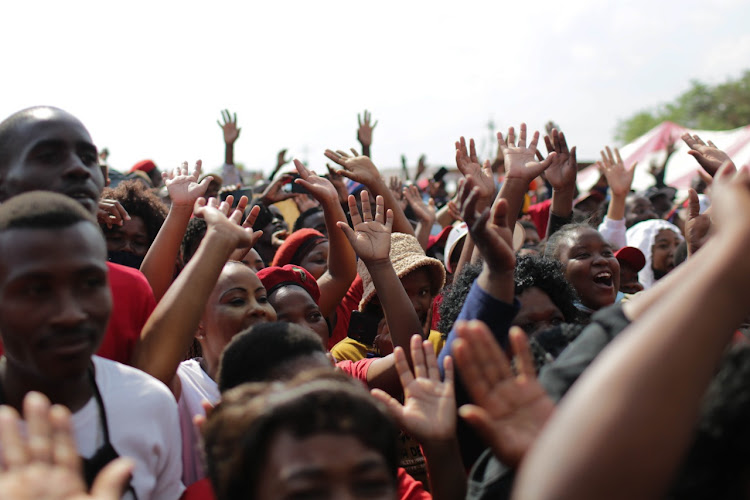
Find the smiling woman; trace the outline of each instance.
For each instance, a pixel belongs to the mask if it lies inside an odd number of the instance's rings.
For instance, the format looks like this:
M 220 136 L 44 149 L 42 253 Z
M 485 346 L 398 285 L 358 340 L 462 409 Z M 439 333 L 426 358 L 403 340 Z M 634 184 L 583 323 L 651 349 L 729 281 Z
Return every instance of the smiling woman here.
M 550 238 L 545 248 L 545 256 L 553 258 L 561 262 L 563 266 L 565 276 L 575 289 L 579 296 L 583 309 L 594 311 L 614 303 L 619 289 L 620 273 L 620 267 L 613 250 L 598 231 L 585 224 L 570 224 L 563 227 L 553 234 Z

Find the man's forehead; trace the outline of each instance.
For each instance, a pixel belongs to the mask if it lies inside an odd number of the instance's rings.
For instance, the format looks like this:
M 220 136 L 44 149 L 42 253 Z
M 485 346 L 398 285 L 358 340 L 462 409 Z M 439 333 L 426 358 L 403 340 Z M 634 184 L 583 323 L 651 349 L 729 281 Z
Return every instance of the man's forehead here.
M 69 136 L 73 136 L 77 141 L 93 144 L 90 134 L 79 120 L 66 112 L 55 108 L 33 108 L 22 113 L 18 116 L 11 118 L 2 125 L 0 134 L 5 135 L 5 140 L 1 141 L 11 155 L 16 154 L 29 145 L 36 142 Z
M 0 266 L 6 273 L 21 267 L 29 269 L 46 266 L 58 267 L 65 261 L 72 265 L 78 265 L 84 262 L 99 263 L 106 268 L 106 246 L 103 238 L 94 224 L 87 222 L 82 222 L 68 227 L 59 229 L 27 228 L 8 229 L 0 233 Z

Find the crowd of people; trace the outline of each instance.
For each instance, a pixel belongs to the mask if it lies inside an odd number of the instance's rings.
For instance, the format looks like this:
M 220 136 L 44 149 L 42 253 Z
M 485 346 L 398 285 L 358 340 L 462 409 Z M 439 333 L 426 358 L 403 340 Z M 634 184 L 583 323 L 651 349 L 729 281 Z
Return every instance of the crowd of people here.
M 617 149 L 604 148 L 596 165 L 601 178 L 589 192 L 578 192 L 576 149 L 552 122 L 543 136 L 522 125 L 499 134 L 496 157 L 479 159 L 472 139 L 455 141 L 456 170 L 430 169 L 422 157 L 416 170 L 385 178 L 372 159 L 373 132 L 377 124 L 367 111 L 358 117 L 358 149 L 326 149 L 327 173 L 319 175 L 281 151 L 270 177 L 248 180 L 234 162 L 234 145 L 241 135 L 236 116 L 225 110 L 219 123 L 226 146 L 220 172 L 204 174 L 201 161 L 162 171 L 152 159 L 139 162 L 126 173 L 110 168 L 82 123 L 70 113 L 50 106 L 19 110 L 0 124 L 0 497 L 12 499 L 377 499 L 748 498 L 750 396 L 743 375 L 750 367 L 746 325 L 750 304 L 744 292 L 750 273 L 750 166 L 739 167 L 710 141 L 684 135 L 697 168 L 695 187 L 684 194 L 664 184 L 665 164 L 652 166 L 655 185 L 644 193 L 631 191 L 635 165 L 625 165 Z

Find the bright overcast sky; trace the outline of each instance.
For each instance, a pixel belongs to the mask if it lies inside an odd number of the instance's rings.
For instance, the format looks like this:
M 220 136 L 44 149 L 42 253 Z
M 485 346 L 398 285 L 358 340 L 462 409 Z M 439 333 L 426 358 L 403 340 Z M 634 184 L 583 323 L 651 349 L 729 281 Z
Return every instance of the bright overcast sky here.
M 750 66 L 750 3 L 742 0 L 602 2 L 598 0 L 459 1 L 294 1 L 129 1 L 15 1 L 4 6 L 0 21 L 0 60 L 2 67 L 0 114 L 4 117 L 24 107 L 45 103 L 66 109 L 83 120 L 99 147 L 109 147 L 111 165 L 126 170 L 139 159 L 153 158 L 162 168 L 201 158 L 209 170 L 223 163 L 222 133 L 216 123 L 224 107 L 237 113 L 242 132 L 235 150 L 235 159 L 250 168 L 271 169 L 282 147 L 319 170 L 324 167 L 323 149 L 355 146 L 356 114 L 367 107 L 379 122 L 374 135 L 373 158 L 380 167 L 398 167 L 403 152 L 413 166 L 422 152 L 430 165 L 453 164 L 455 140 L 462 134 L 489 148 L 487 123 L 491 118 L 500 130 L 524 121 L 537 130 L 552 118 L 563 128 L 570 143 L 579 145 L 579 159 L 593 159 L 601 147 L 612 142 L 617 121 L 639 110 L 673 99 L 695 79 L 715 83 L 737 76 Z

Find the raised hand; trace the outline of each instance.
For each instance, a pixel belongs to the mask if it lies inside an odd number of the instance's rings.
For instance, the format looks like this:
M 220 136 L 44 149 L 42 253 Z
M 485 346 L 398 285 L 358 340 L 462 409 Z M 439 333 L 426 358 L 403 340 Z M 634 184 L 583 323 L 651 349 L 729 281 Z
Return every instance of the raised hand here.
M 213 177 L 208 176 L 199 183 L 198 180 L 201 174 L 202 164 L 201 160 L 197 160 L 193 172 L 189 174 L 188 163 L 184 162 L 178 167 L 169 172 L 162 172 L 162 178 L 168 191 L 172 205 L 177 206 L 187 206 L 192 207 L 196 200 L 204 195 Z
M 488 206 L 493 200 L 495 193 L 495 185 L 490 162 L 486 161 L 480 166 L 476 152 L 474 140 L 470 138 L 469 145 L 469 149 L 467 150 L 465 138 L 461 137 L 455 144 L 456 150 L 456 163 L 459 170 L 466 178 L 471 177 L 474 181 L 474 185 L 479 189 L 480 203 L 481 208 Z
M 408 203 L 404 196 L 403 192 L 404 188 L 403 183 L 400 177 L 396 176 L 390 176 L 389 178 L 388 187 L 394 197 L 398 202 L 403 212 L 405 210 Z
M 277 157 L 277 161 L 275 169 L 275 171 L 277 171 L 283 166 L 290 162 L 292 160 L 286 158 L 287 149 L 283 149 L 278 152 Z
M 29 392 L 23 402 L 26 433 L 21 431 L 20 417 L 12 407 L 0 406 L 0 446 L 3 472 L 0 476 L 0 488 L 3 498 L 11 498 L 15 500 L 115 500 L 120 498 L 135 465 L 130 458 L 118 458 L 109 464 L 97 475 L 89 493 L 83 478 L 81 461 L 76 446 L 70 411 L 62 405 L 51 406 L 46 396 L 36 392 Z
M 685 239 L 687 244 L 688 256 L 693 255 L 708 239 L 711 226 L 710 208 L 703 214 L 700 213 L 700 203 L 697 192 L 691 187 L 688 192 L 688 217 L 685 223 Z
M 353 149 L 351 149 L 353 156 L 351 156 L 345 152 L 340 150 L 335 151 L 329 150 L 325 150 L 325 156 L 337 164 L 343 168 L 338 170 L 337 169 L 336 174 L 346 177 L 356 182 L 369 186 L 381 180 L 380 173 L 368 156 L 360 155 Z
M 241 225 L 243 210 L 238 209 L 247 205 L 247 198 L 241 199 L 237 209 L 232 210 L 233 196 L 228 196 L 226 200 L 221 202 L 215 198 L 198 198 L 195 203 L 193 212 L 196 217 L 203 218 L 207 225 L 207 231 L 221 235 L 227 246 L 233 252 L 238 249 L 248 249 L 253 246 L 262 235 L 262 231 L 253 231 L 252 226 L 259 211 L 260 207 L 254 207 L 244 224 Z
M 538 436 L 556 407 L 537 380 L 532 357 L 525 334 L 518 326 L 510 329 L 510 341 L 515 357 L 516 376 L 514 376 L 510 363 L 485 324 L 479 321 L 461 322 L 457 325 L 458 340 L 453 344 L 456 364 L 462 380 L 475 404 L 461 406 L 458 414 L 476 428 L 496 455 L 504 464 L 516 468 Z
M 431 227 L 435 223 L 437 211 L 434 200 L 433 198 L 429 198 L 429 202 L 425 203 L 419 191 L 418 187 L 414 185 L 402 188 L 403 196 L 411 208 L 418 219 L 426 223 Z
M 285 174 L 274 180 L 264 191 L 258 199 L 267 206 L 269 206 L 275 203 L 298 196 L 299 193 L 284 192 L 282 189 L 285 184 L 291 183 L 294 177 L 290 174 Z
M 709 140 L 707 144 L 697 135 L 691 135 L 687 133 L 680 138 L 691 148 L 687 153 L 693 156 L 703 169 L 712 176 L 715 176 L 720 167 L 726 162 L 733 164 L 731 158 L 723 151 L 718 148 Z
M 378 122 L 376 121 L 371 124 L 371 114 L 366 109 L 364 112 L 364 121 L 359 113 L 358 116 L 358 122 L 357 139 L 364 148 L 368 148 L 372 143 L 372 134 L 374 129 Z
M 343 204 L 347 203 L 348 195 L 348 191 L 346 186 L 341 175 L 337 174 L 335 170 L 329 165 L 331 164 L 326 163 L 326 166 L 328 173 L 326 176 L 334 186 L 338 194 L 339 203 Z
M 539 131 L 535 132 L 527 148 L 526 142 L 527 136 L 527 128 L 525 122 L 520 125 L 520 134 L 516 145 L 516 140 L 515 131 L 513 127 L 509 129 L 507 138 L 503 138 L 502 132 L 498 132 L 497 136 L 499 144 L 503 154 L 506 174 L 506 179 L 518 179 L 528 183 L 538 176 L 551 165 L 555 158 L 556 153 L 552 152 L 542 161 L 536 161 L 537 146 L 539 139 Z
M 294 163 L 300 177 L 294 182 L 305 188 L 321 205 L 329 205 L 337 203 L 339 195 L 336 188 L 329 180 L 324 177 L 317 176 L 314 172 L 307 169 L 303 163 L 295 158 Z
M 348 200 L 353 229 L 344 222 L 340 221 L 336 224 L 343 230 L 356 253 L 366 264 L 382 261 L 389 261 L 390 244 L 393 221 L 393 213 L 391 209 L 385 210 L 383 198 L 378 195 L 376 199 L 376 215 L 373 221 L 369 196 L 366 190 L 361 192 L 361 201 L 363 214 L 360 215 L 354 196 L 350 195 Z
M 612 195 L 625 196 L 630 192 L 637 163 L 635 163 L 628 168 L 625 166 L 618 149 L 614 147 L 614 157 L 609 146 L 600 152 L 602 160 L 596 162 L 597 167 L 606 178 Z
M 448 440 L 455 436 L 456 422 L 456 408 L 452 359 L 448 356 L 444 360 L 445 379 L 441 381 L 433 346 L 431 342 L 425 341 L 418 335 L 413 335 L 410 341 L 411 358 L 414 366 L 414 373 L 410 370 L 403 347 L 396 347 L 394 351 L 395 364 L 404 392 L 404 405 L 380 389 L 371 390 L 373 395 L 387 405 L 389 411 L 403 429 L 421 443 Z
M 131 220 L 131 218 L 119 201 L 112 199 L 100 199 L 98 204 L 97 219 L 100 224 L 105 224 L 110 230 L 113 225 L 122 226 L 124 221 Z
M 418 163 L 416 171 L 415 181 L 422 175 L 426 172 L 427 168 L 426 161 L 426 157 L 425 155 L 421 155 L 418 161 Z
M 512 243 L 513 231 L 507 224 L 507 203 L 503 198 L 498 198 L 491 208 L 487 208 L 480 213 L 476 210 L 479 203 L 479 190 L 474 184 L 473 179 L 466 179 L 459 187 L 456 204 L 460 208 L 462 221 L 466 222 L 472 239 L 484 259 L 485 265 L 494 273 L 504 273 L 513 271 L 516 261 Z
M 230 114 L 229 110 L 226 109 L 221 112 L 223 123 L 217 119 L 217 123 L 223 131 L 224 141 L 227 144 L 233 144 L 239 136 L 241 129 L 237 127 L 237 117 L 236 113 Z
M 545 136 L 545 143 L 548 153 L 555 153 L 552 161 L 545 171 L 546 178 L 555 190 L 559 190 L 570 189 L 574 191 L 578 168 L 576 158 L 576 146 L 569 150 L 563 133 L 556 129 L 552 129 L 550 134 Z

